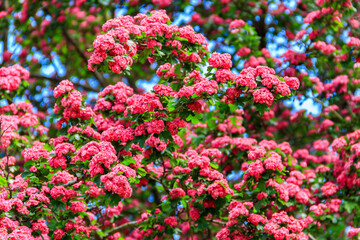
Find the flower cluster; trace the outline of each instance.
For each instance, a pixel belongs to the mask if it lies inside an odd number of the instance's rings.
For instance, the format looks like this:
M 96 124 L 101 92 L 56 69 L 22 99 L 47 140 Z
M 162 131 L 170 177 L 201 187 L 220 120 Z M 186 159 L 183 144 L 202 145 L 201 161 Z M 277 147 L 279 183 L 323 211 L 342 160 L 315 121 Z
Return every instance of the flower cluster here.
M 85 107 L 83 104 L 83 97 L 81 93 L 77 90 L 73 89 L 74 87 L 72 83 L 68 80 L 63 80 L 54 90 L 54 97 L 57 98 L 57 102 L 54 107 L 54 112 L 57 114 L 62 115 L 62 117 L 57 123 L 58 128 L 61 128 L 62 123 L 66 123 L 73 119 L 79 118 L 84 119 L 88 119 L 94 116 L 93 110 L 89 107 Z
M 3 90 L 14 91 L 18 89 L 22 80 L 28 80 L 30 76 L 30 72 L 19 65 L 12 65 L 14 66 L 0 68 L 0 90 Z
M 106 33 L 97 37 L 93 44 L 94 50 L 88 62 L 88 66 L 89 70 L 94 71 L 105 63 L 107 68 L 116 73 L 121 73 L 133 64 L 135 55 L 147 54 L 150 64 L 154 56 L 158 56 L 157 60 L 161 62 L 161 57 L 158 53 L 159 50 L 168 49 L 173 58 L 179 61 L 200 62 L 208 43 L 202 34 L 196 34 L 192 27 L 188 26 L 182 27 L 178 27 L 174 25 L 169 25 L 168 22 L 170 19 L 163 9 L 159 11 L 152 11 L 149 16 L 143 14 L 139 14 L 134 17 L 128 16 L 122 16 L 108 21 L 102 26 L 102 30 Z M 182 39 L 193 45 L 197 45 L 201 50 L 197 53 L 187 54 L 186 51 L 181 51 L 178 49 L 186 47 L 181 43 Z M 172 69 L 166 73 L 166 77 L 171 76 L 175 76 Z M 164 65 L 164 67 L 159 69 L 159 74 L 164 69 L 171 69 Z M 160 36 L 165 36 L 166 42 Z M 151 50 L 149 55 L 147 50 Z

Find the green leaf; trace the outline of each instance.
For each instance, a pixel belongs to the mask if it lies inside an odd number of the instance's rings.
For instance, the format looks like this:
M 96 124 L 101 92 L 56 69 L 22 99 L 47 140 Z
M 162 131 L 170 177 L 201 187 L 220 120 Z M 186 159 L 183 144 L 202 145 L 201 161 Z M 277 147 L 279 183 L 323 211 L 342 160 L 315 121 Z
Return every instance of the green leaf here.
M 200 122 L 198 118 L 195 117 L 197 116 L 189 115 L 186 119 L 187 121 L 191 121 L 193 125 L 194 123 L 194 125 Z
M 215 163 L 211 162 L 210 165 L 212 167 L 215 169 L 218 169 L 219 167 L 219 165 Z
M 124 161 L 123 160 L 121 164 L 123 164 L 129 166 L 131 164 L 136 164 L 136 161 L 131 157 L 126 157 Z
M 168 131 L 164 131 L 159 134 L 159 138 L 165 142 L 167 142 L 169 139 L 171 142 L 172 138 L 171 133 Z
M 139 173 L 142 177 L 146 176 L 147 173 L 145 169 L 141 168 L 139 168 L 137 169 L 138 175 Z
M 262 115 L 266 112 L 264 111 L 269 111 L 269 107 L 265 104 L 255 104 L 256 110 L 260 113 L 258 114 Z
M 347 212 L 350 213 L 354 210 L 352 209 L 355 209 L 358 205 L 357 203 L 348 201 L 345 201 L 344 203 L 344 207 Z
M 33 173 L 31 172 L 27 171 L 21 174 L 22 179 L 23 178 L 27 178 L 26 177 L 31 175 Z
M 1 176 L 0 177 L 0 187 L 7 186 L 7 181 L 5 177 Z
M 27 170 L 29 170 L 31 166 L 35 165 L 36 164 L 32 161 L 31 160 L 27 161 L 24 165 L 24 168 Z

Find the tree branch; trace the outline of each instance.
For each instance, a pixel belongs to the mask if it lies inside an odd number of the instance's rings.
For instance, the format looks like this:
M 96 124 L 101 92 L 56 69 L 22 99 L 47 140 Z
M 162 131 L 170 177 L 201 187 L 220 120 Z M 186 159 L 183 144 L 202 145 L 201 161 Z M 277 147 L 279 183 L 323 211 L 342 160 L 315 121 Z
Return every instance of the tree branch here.
M 84 217 L 84 220 L 87 226 L 89 227 L 91 224 L 91 222 L 88 216 L 86 214 Z M 93 234 L 95 238 L 95 240 L 100 240 L 103 238 L 96 232 L 93 233 Z
M 316 238 L 315 238 L 309 233 L 308 235 L 311 240 L 316 240 Z
M 333 112 L 335 116 L 341 120 L 344 120 L 342 116 L 335 110 L 329 107 L 325 106 L 325 104 L 319 99 L 315 97 L 312 99 L 316 102 L 321 104 L 324 109 L 327 108 L 332 112 Z
M 71 43 L 71 45 L 73 45 L 76 51 L 82 59 L 85 64 L 87 65 L 88 61 L 88 59 L 85 55 L 84 53 L 80 48 L 77 42 L 70 36 L 66 30 L 67 29 L 63 29 L 62 31 L 64 36 L 69 43 Z M 106 87 L 108 85 L 106 80 L 96 69 L 93 73 L 95 77 L 99 82 L 102 87 Z
M 72 180 L 68 182 L 67 183 L 62 185 L 62 186 L 66 188 L 67 187 L 75 185 L 78 181 L 79 180 Z
M 109 236 L 120 231 L 124 229 L 135 227 L 136 227 L 137 224 L 138 226 L 138 221 L 133 221 L 126 223 L 116 227 L 112 229 L 105 233 L 108 237 Z
M 53 82 L 58 83 L 62 81 L 63 80 L 58 78 L 52 77 L 50 77 L 44 76 L 40 74 L 35 73 L 31 73 L 30 76 L 30 78 L 42 78 Z M 73 83 L 75 86 L 84 88 L 84 90 L 92 91 L 95 92 L 99 92 L 99 90 L 94 88 L 90 86 L 80 85 L 82 84 L 77 83 Z
M 137 91 L 136 80 L 128 78 L 128 82 L 129 86 L 133 89 L 136 94 L 138 90 Z
M 169 194 L 170 190 L 169 190 L 168 186 L 167 186 L 162 182 L 164 181 L 160 181 L 162 180 L 156 178 L 152 176 L 150 176 L 150 179 L 154 180 L 154 181 L 159 183 L 164 187 L 165 191 Z

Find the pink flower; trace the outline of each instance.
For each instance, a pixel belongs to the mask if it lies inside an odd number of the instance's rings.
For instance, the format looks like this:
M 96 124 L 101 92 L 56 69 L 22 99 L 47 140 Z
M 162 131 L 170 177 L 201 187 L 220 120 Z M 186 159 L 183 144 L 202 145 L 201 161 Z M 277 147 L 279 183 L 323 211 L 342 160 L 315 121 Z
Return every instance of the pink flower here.
M 355 236 L 360 233 L 360 228 L 351 228 L 348 233 L 348 237 L 350 238 L 354 236 Z
M 219 240 L 230 240 L 230 229 L 226 228 L 222 228 L 218 233 L 217 231 L 216 238 Z
M 171 190 L 170 193 L 171 199 L 182 197 L 187 195 L 186 194 L 184 190 L 180 188 L 175 188 Z
M 217 70 L 217 71 L 215 75 L 217 83 L 218 82 L 225 83 L 225 82 L 234 80 L 236 77 L 237 76 L 230 71 L 231 70 L 224 69 L 221 69 Z
M 30 74 L 27 70 L 17 64 L 9 67 L 4 67 L 0 68 L 0 90 L 2 89 L 12 91 L 17 90 L 20 85 L 22 79 L 27 80 L 29 79 Z
M 334 183 L 330 182 L 326 182 L 321 188 L 322 194 L 326 197 L 330 196 L 336 193 L 338 188 Z
M 318 151 L 327 151 L 329 147 L 329 142 L 326 140 L 318 140 L 314 142 L 313 145 L 314 149 Z
M 120 195 L 118 196 L 125 198 L 129 198 L 132 194 L 132 189 L 126 177 L 122 175 L 118 175 L 115 172 L 111 172 L 107 174 L 102 176 L 101 175 L 101 180 L 104 184 L 104 188 L 108 191 L 114 192 L 115 193 Z
M 177 221 L 176 217 L 172 216 L 168 216 L 170 217 L 166 217 L 164 220 L 164 223 L 172 227 L 176 227 L 177 225 Z
M 300 84 L 299 79 L 295 77 L 291 77 L 285 76 L 284 79 L 286 82 L 286 83 L 289 87 L 290 88 L 295 89 L 293 90 L 297 90 L 299 88 Z
M 279 81 L 276 87 L 276 88 L 275 92 L 281 94 L 282 96 L 286 96 L 290 95 L 291 92 L 288 85 L 285 82 Z
M 49 232 L 49 230 L 46 224 L 44 219 L 41 219 L 37 220 L 37 222 L 33 223 L 32 228 L 33 232 L 34 231 L 40 230 L 42 234 L 48 234 Z
M 263 88 L 258 89 L 253 92 L 254 103 L 255 102 L 260 103 L 264 103 L 268 106 L 270 107 L 272 105 L 274 98 L 274 97 L 270 91 L 266 88 L 263 87 Z
M 260 200 L 267 197 L 268 196 L 265 192 L 261 192 L 257 194 L 257 199 Z
M 247 216 L 249 215 L 249 211 L 242 202 L 234 201 L 230 203 L 229 208 L 229 220 L 234 219 L 241 215 Z
M 164 76 L 164 78 L 172 77 L 176 77 L 177 75 L 174 73 L 175 67 L 170 64 L 171 63 L 167 63 L 163 65 L 162 65 L 157 69 L 156 74 L 160 77 Z
M 147 122 L 145 123 L 146 129 L 149 134 L 156 133 L 154 134 L 159 134 L 163 131 L 164 131 L 165 126 L 163 121 L 161 120 L 154 119 L 149 122 Z
M 313 205 L 308 209 L 311 211 L 313 211 L 316 216 L 319 216 L 324 214 L 324 210 L 328 209 L 327 208 L 327 206 L 325 204 L 321 203 L 317 205 Z
M 40 145 L 41 146 L 35 146 L 29 149 L 24 151 L 23 154 L 25 162 L 31 160 L 40 160 L 38 159 L 43 158 L 48 159 L 49 157 L 49 152 Z
M 65 232 L 63 230 L 59 229 L 58 229 L 54 231 L 54 236 L 53 234 L 54 239 L 62 239 L 62 238 L 65 234 Z
M 153 87 L 155 93 L 159 95 L 167 96 L 171 96 L 172 92 L 173 92 L 171 87 L 170 86 L 160 85 L 162 84 L 158 84 Z
M 220 68 L 229 69 L 232 67 L 231 56 L 231 55 L 227 53 L 223 54 L 221 54 L 216 52 L 212 54 L 212 55 L 209 59 L 209 63 L 212 67 L 216 68 Z
M 265 169 L 270 169 L 274 171 L 276 171 L 278 169 L 280 171 L 282 171 L 284 167 L 282 163 L 280 155 L 275 152 L 271 152 L 271 156 L 266 159 L 265 159 L 264 163 Z
M 227 195 L 229 194 L 232 195 L 234 194 L 233 190 L 228 186 L 228 183 L 226 179 L 221 179 L 223 180 L 217 180 L 213 183 L 209 185 L 207 189 L 208 193 L 212 196 L 213 199 L 217 199 L 218 197 L 223 198 Z
M 108 34 L 104 34 L 106 35 L 98 35 L 96 39 L 93 43 L 93 47 L 96 49 L 98 49 L 100 51 L 104 51 L 112 49 L 115 45 L 115 42 L 114 37 Z
M 74 212 L 86 212 L 87 208 L 87 207 L 85 203 L 81 201 L 74 201 L 70 207 L 68 206 L 65 208 L 68 210 L 70 210 Z
M 321 123 L 321 129 L 324 130 L 328 129 L 329 127 L 334 125 L 334 122 L 328 119 L 326 119 L 322 122 Z
M 185 97 L 189 97 L 193 95 L 194 93 L 194 87 L 192 86 L 184 86 L 178 91 L 179 92 L 175 94 L 175 97 L 179 98 L 184 96 Z
M 260 222 L 264 224 L 267 220 L 265 216 L 262 216 L 258 214 L 250 214 L 249 218 L 248 216 L 248 221 L 255 225 L 258 225 Z
M 193 221 L 197 221 L 199 219 L 200 215 L 199 210 L 195 208 L 193 208 L 189 211 L 190 217 Z
M 245 56 L 249 54 L 250 54 L 251 50 L 251 49 L 248 48 L 244 46 L 245 47 L 240 48 L 237 52 L 236 55 L 240 56 L 241 57 Z
M 54 92 L 54 97 L 57 98 L 64 94 L 64 93 L 69 92 L 73 89 L 74 89 L 74 87 L 73 83 L 68 80 L 64 80 L 60 82 L 58 86 L 55 87 Z
M 233 33 L 235 33 L 239 31 L 238 28 L 244 27 L 246 23 L 241 19 L 236 19 L 232 21 L 229 26 L 229 30 Z
M 265 172 L 265 170 L 263 166 L 263 164 L 260 160 L 256 160 L 255 162 L 250 163 L 249 167 L 248 168 L 248 173 L 249 175 L 254 177 L 257 181 L 261 176 L 261 174 Z
M 195 84 L 194 87 L 194 92 L 199 96 L 201 96 L 202 93 L 207 93 L 205 94 L 211 95 L 216 94 L 218 89 L 218 85 L 216 81 L 210 80 L 206 80 Z
M 35 166 L 31 166 L 29 170 L 31 172 L 37 172 L 37 168 Z
M 208 167 L 210 163 L 210 159 L 208 157 L 202 156 L 198 156 L 197 154 L 195 155 L 189 156 L 188 165 L 188 167 L 192 169 L 192 168 L 199 167 L 201 169 L 203 169 L 208 168 Z
M 161 151 L 165 150 L 167 147 L 167 143 L 166 143 L 162 140 L 158 138 L 154 137 L 154 135 L 151 135 L 147 140 L 146 138 L 145 144 L 151 147 L 157 149 L 155 150 Z
M 355 46 L 356 47 L 360 47 L 360 39 L 359 39 L 355 37 L 351 37 L 350 40 L 346 45 L 351 47 Z
M 189 103 L 187 106 L 189 109 L 195 112 L 200 113 L 204 111 L 204 102 L 200 100 L 197 100 L 197 101 Z

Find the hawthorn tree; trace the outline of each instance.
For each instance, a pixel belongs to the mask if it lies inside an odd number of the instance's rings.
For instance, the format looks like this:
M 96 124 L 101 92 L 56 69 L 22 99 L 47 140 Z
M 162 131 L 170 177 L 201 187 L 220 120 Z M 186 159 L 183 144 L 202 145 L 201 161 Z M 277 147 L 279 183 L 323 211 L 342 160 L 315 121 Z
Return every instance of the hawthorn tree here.
M 205 1 L 134 0 L 128 1 L 88 1 L 30 0 L 18 1 L 0 0 L 0 21 L 2 45 L 2 60 L 0 75 L 0 239 L 94 239 L 98 240 L 173 239 L 214 239 L 227 240 L 238 239 L 315 240 L 360 238 L 360 91 L 360 62 L 359 1 L 342 0 L 262 1 L 237 0 Z M 300 106 L 309 102 L 320 111 L 316 116 Z M 147 82 L 153 86 L 147 91 L 141 87 Z

